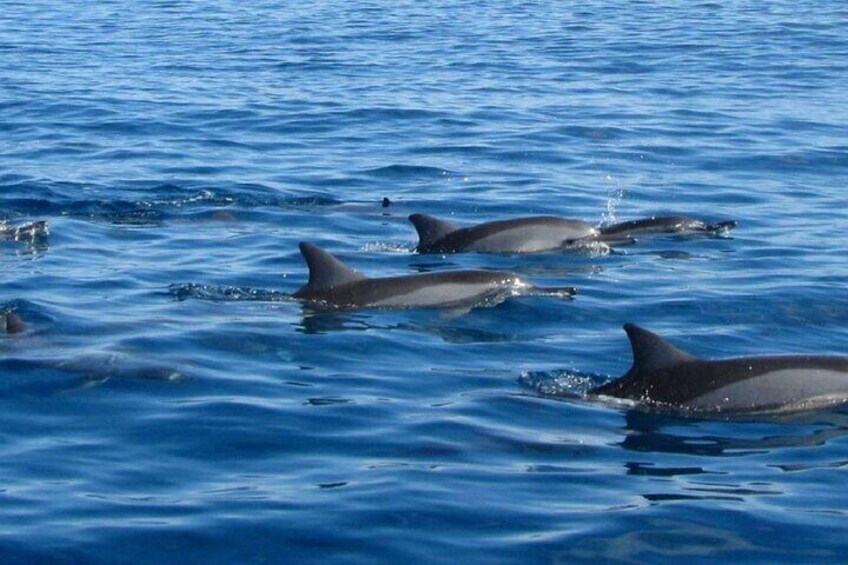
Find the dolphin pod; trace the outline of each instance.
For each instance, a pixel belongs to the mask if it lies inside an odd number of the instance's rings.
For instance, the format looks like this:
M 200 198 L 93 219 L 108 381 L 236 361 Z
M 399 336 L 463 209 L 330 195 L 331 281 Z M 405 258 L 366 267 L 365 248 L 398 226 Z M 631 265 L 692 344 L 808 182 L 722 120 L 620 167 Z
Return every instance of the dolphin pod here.
M 692 233 L 719 233 L 728 231 L 737 225 L 735 221 L 727 221 L 711 224 L 685 216 L 654 217 L 614 224 L 598 228 L 586 222 L 552 216 L 536 216 L 486 222 L 472 226 L 464 227 L 423 214 L 413 214 L 409 217 L 419 236 L 418 253 L 447 253 L 470 252 L 499 253 L 530 253 L 556 250 L 597 241 L 607 243 L 633 243 L 636 236 L 659 233 L 687 234 Z
M 704 360 L 678 348 L 656 334 L 632 324 L 624 324 L 633 351 L 633 365 L 622 377 L 591 390 L 589 395 L 633 400 L 641 405 L 696 414 L 753 414 L 809 410 L 848 403 L 848 356 L 774 355 Z M 514 295 L 545 295 L 571 298 L 577 291 L 572 287 L 538 288 L 512 271 L 463 270 L 377 278 L 370 278 L 350 268 L 318 246 L 302 241 L 299 247 L 309 269 L 308 283 L 291 296 L 317 306 L 348 309 L 468 308 L 483 304 L 494 304 Z M 628 242 L 638 235 L 657 233 L 721 233 L 736 227 L 735 220 L 711 224 L 686 216 L 653 217 L 597 227 L 581 221 L 549 216 L 517 218 L 463 227 L 421 214 L 412 214 L 409 218 L 419 233 L 419 253 L 453 253 L 467 251 L 499 253 L 522 253 L 554 250 L 584 242 Z M 0 237 L 17 238 L 48 232 L 46 222 L 37 222 L 13 229 L 0 222 Z M 0 314 L 0 334 L 24 333 L 28 326 L 13 310 Z
M 309 279 L 307 284 L 292 295 L 295 298 L 328 306 L 348 308 L 379 308 L 394 309 L 417 308 L 448 308 L 472 306 L 483 302 L 496 303 L 511 295 L 532 294 L 548 294 L 571 296 L 577 292 L 573 287 L 557 288 L 537 288 L 514 273 L 501 271 L 465 270 L 379 278 L 369 278 L 350 268 L 318 246 L 302 241 L 299 248 L 309 268 Z
M 630 340 L 634 359 L 631 369 L 621 378 L 592 390 L 590 394 L 616 397 L 696 413 L 752 413 L 797 411 L 832 406 L 848 402 L 848 357 L 808 355 L 745 357 L 716 360 L 703 360 L 675 347 L 658 335 L 632 324 L 625 324 L 624 328 Z

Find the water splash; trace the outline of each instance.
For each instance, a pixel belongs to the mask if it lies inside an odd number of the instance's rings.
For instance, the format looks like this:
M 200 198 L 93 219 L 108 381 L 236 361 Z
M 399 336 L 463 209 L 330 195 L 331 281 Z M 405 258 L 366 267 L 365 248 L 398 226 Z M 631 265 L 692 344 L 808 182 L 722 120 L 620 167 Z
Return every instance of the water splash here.
M 589 258 L 596 258 L 606 256 L 612 254 L 612 248 L 608 243 L 595 240 L 591 240 L 579 241 L 579 240 L 567 246 L 566 250 L 583 254 Z
M 291 294 L 283 292 L 232 286 L 221 286 L 193 283 L 184 283 L 182 284 L 173 284 L 168 287 L 168 293 L 177 301 L 193 299 L 216 301 L 295 301 Z
M 601 225 L 609 225 L 618 222 L 617 210 L 625 195 L 626 191 L 623 187 L 619 186 L 617 188 L 608 190 L 606 202 L 606 210 L 602 215 Z M 606 180 L 612 180 L 612 177 L 608 176 Z
M 410 244 L 405 244 L 382 242 L 371 242 L 364 245 L 360 250 L 361 251 L 367 253 L 382 253 L 405 254 L 409 254 L 415 252 L 415 246 Z
M 573 369 L 569 370 L 557 370 L 532 372 L 524 371 L 519 378 L 519 382 L 542 395 L 571 398 L 584 398 L 588 392 L 601 384 L 610 380 L 610 376 L 594 373 L 587 373 Z

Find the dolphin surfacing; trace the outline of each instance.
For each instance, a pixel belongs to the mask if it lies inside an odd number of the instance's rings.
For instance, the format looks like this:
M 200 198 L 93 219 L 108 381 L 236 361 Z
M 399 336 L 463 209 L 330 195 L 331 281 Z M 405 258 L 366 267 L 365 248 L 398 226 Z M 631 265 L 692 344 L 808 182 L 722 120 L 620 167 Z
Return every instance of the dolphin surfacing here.
M 800 411 L 848 403 L 848 357 L 809 355 L 779 355 L 711 360 L 700 359 L 674 346 L 659 336 L 633 324 L 625 324 L 624 328 L 630 340 L 634 359 L 631 369 L 621 378 L 592 390 L 590 394 L 616 397 L 696 413 L 757 413 Z
M 529 294 L 545 294 L 563 296 L 571 296 L 577 292 L 573 287 L 550 289 L 536 287 L 514 273 L 501 271 L 466 270 L 379 278 L 369 278 L 351 269 L 323 249 L 307 242 L 300 242 L 300 249 L 309 269 L 309 279 L 307 284 L 291 296 L 324 306 L 347 308 L 383 308 L 387 309 L 468 307 L 484 303 L 494 304 L 512 295 Z
M 15 313 L 10 311 L 5 313 L 0 316 L 0 327 L 3 333 L 12 334 L 20 333 L 26 330 L 27 326 L 25 322 Z
M 699 233 L 722 233 L 732 229 L 736 224 L 735 220 L 711 224 L 685 216 L 652 217 L 609 225 L 598 228 L 584 221 L 551 216 L 533 216 L 494 221 L 464 227 L 424 214 L 413 214 L 409 217 L 420 238 L 416 249 L 420 253 L 448 253 L 471 252 L 496 253 L 529 253 L 551 251 L 597 242 L 612 244 L 629 244 L 635 242 L 634 237 L 647 234 L 666 233 L 684 234 Z
M 698 219 L 687 216 L 657 216 L 617 223 L 600 227 L 601 237 L 634 237 L 639 235 L 656 234 L 692 234 L 696 233 L 711 234 L 725 233 L 736 227 L 737 223 L 734 219 L 715 223 L 708 223 Z
M 467 227 L 461 227 L 452 223 L 423 214 L 411 214 L 409 218 L 419 235 L 419 242 L 417 249 L 419 253 L 446 253 L 469 252 L 500 253 L 529 253 L 559 249 L 579 241 L 599 235 L 599 230 L 586 222 L 551 216 L 536 216 L 494 221 Z

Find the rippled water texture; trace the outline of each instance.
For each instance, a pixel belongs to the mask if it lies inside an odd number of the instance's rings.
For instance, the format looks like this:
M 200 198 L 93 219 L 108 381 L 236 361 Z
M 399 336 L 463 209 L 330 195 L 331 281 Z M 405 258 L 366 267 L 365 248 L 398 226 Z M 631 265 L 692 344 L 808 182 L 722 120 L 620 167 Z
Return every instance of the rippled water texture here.
M 840 562 L 846 558 L 848 414 L 844 409 L 785 420 L 731 421 L 674 418 L 584 399 L 581 393 L 626 371 L 631 359 L 622 323 L 637 322 L 702 357 L 801 352 L 848 354 L 845 244 L 848 239 L 848 12 L 842 2 L 376 2 L 85 2 L 5 1 L 0 9 L 0 218 L 9 228 L 47 219 L 50 232 L 0 238 L 0 310 L 14 310 L 30 324 L 24 333 L 0 337 L 0 551 L 7 562 L 518 562 Z M 370 277 L 471 268 L 512 270 L 539 285 L 579 287 L 575 300 L 526 295 L 473 311 L 313 312 L 287 297 L 307 281 L 297 244 L 302 239 L 321 245 Z M 528 214 L 551 214 L 601 223 L 673 212 L 740 223 L 727 237 L 653 238 L 607 253 L 417 255 L 409 214 L 415 211 L 467 224 Z

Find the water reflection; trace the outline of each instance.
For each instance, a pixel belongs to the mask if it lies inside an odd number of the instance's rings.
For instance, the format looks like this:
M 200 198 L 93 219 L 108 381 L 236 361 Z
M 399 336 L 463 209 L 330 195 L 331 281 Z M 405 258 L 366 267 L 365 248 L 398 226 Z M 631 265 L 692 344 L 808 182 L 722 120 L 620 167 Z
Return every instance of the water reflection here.
M 360 313 L 340 311 L 319 311 L 304 305 L 301 319 L 293 324 L 297 332 L 309 335 L 346 331 L 406 331 L 435 336 L 447 343 L 461 344 L 478 343 L 495 343 L 520 341 L 522 336 L 516 333 L 482 329 L 476 326 L 465 327 L 451 323 L 455 317 L 448 313 L 438 311 L 410 313 L 399 321 L 391 321 L 397 319 L 396 313 Z M 423 318 L 420 324 L 414 320 L 410 321 L 409 316 Z M 379 314 L 384 314 L 390 319 L 382 323 L 378 320 L 385 319 Z
M 838 468 L 848 464 L 845 460 L 808 462 L 811 453 L 804 448 L 820 447 L 832 440 L 848 436 L 848 415 L 837 411 L 813 413 L 755 421 L 709 421 L 649 413 L 633 410 L 625 414 L 624 438 L 617 444 L 629 453 L 641 453 L 640 460 L 634 460 L 627 454 L 623 463 L 628 476 L 648 478 L 648 482 L 635 484 L 642 497 L 651 504 L 675 501 L 712 500 L 744 502 L 751 497 L 786 495 L 791 488 L 779 476 L 772 480 L 751 480 L 751 477 L 763 477 L 756 469 L 762 466 L 761 460 L 790 459 L 790 462 L 773 462 L 766 465 L 787 472 L 803 471 L 813 468 Z
M 634 409 L 625 414 L 624 438 L 618 445 L 629 451 L 651 453 L 669 453 L 717 457 L 739 457 L 781 449 L 820 446 L 835 438 L 848 436 L 848 415 L 839 411 L 822 412 L 746 420 L 711 421 L 653 413 Z

